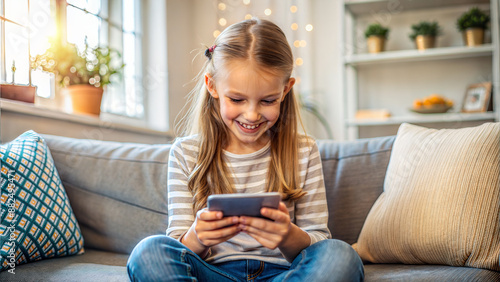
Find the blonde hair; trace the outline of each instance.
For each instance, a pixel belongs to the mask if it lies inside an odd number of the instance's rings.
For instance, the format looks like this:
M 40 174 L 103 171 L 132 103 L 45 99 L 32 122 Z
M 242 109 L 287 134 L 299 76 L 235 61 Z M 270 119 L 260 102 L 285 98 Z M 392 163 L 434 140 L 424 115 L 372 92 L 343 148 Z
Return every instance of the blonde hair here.
M 211 96 L 204 83 L 204 74 L 209 73 L 215 81 L 218 76 L 217 70 L 223 65 L 235 59 L 253 60 L 263 70 L 278 75 L 282 75 L 285 82 L 289 80 L 293 69 L 293 55 L 284 33 L 279 27 L 270 21 L 255 18 L 231 25 L 220 34 L 215 41 L 216 48 L 211 52 L 207 54 L 208 59 L 198 76 L 198 83 L 191 93 L 190 101 L 192 105 L 187 114 L 188 119 L 183 120 L 183 135 L 191 135 L 196 134 L 199 142 L 199 153 L 196 165 L 188 179 L 188 188 L 194 194 L 193 203 L 195 212 L 205 207 L 209 195 L 218 194 L 235 193 L 234 188 L 228 176 L 229 172 L 225 163 L 223 151 L 227 144 L 229 133 L 220 113 L 219 101 Z M 297 200 L 305 194 L 299 187 L 300 183 L 298 171 L 298 151 L 299 143 L 298 123 L 302 124 L 299 114 L 297 101 L 292 88 L 280 104 L 280 115 L 274 126 L 270 129 L 271 145 L 271 160 L 267 178 L 267 191 L 281 192 L 285 200 Z

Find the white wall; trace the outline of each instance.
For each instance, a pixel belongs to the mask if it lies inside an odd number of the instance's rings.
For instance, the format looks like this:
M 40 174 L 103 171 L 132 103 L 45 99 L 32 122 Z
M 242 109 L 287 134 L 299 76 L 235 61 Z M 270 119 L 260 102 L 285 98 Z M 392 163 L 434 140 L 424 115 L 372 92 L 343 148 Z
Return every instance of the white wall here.
M 197 55 L 200 52 L 204 52 L 204 47 L 212 44 L 214 39 L 212 34 L 215 27 L 216 9 L 213 1 L 193 0 L 167 0 L 167 23 L 168 61 L 168 75 L 169 85 L 168 89 L 169 101 L 169 129 L 173 131 L 178 115 L 182 116 L 186 101 L 186 97 L 195 85 L 192 80 L 198 73 L 205 58 L 203 54 Z
M 169 85 L 167 67 L 168 62 L 167 55 L 168 51 L 167 42 L 167 6 L 165 1 L 151 0 L 147 0 L 142 3 L 143 38 L 142 47 L 143 69 L 143 77 L 142 90 L 146 93 L 145 98 L 146 118 L 148 126 L 157 130 L 164 131 L 169 130 L 168 117 L 171 112 L 169 108 L 168 89 Z
M 314 22 L 314 31 L 313 44 L 314 48 L 313 52 L 314 56 L 314 82 L 312 83 L 313 91 L 316 94 L 315 99 L 319 102 L 320 110 L 328 120 L 333 134 L 333 138 L 339 140 L 343 139 L 343 124 L 344 106 L 342 100 L 343 82 L 341 65 L 342 66 L 341 48 L 343 47 L 341 26 L 339 24 L 342 17 L 342 1 L 316 0 L 312 0 L 311 3 Z M 312 127 L 313 135 L 317 138 L 326 138 L 327 135 L 318 124 L 316 127 Z

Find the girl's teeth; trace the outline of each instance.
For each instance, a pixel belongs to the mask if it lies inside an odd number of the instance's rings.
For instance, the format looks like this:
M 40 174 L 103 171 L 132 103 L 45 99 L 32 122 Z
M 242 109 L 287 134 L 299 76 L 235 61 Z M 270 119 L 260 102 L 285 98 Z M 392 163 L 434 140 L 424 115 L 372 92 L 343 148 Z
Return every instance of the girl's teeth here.
M 255 129 L 257 127 L 259 127 L 254 125 L 249 126 L 251 125 L 245 125 L 247 124 L 240 123 L 242 126 L 248 129 Z

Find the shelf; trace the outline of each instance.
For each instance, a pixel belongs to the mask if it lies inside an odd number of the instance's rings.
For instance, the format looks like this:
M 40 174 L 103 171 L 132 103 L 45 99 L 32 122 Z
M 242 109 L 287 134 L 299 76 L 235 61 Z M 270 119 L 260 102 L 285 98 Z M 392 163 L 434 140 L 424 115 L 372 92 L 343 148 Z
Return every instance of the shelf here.
M 345 0 L 342 3 L 345 14 L 340 20 L 343 39 L 346 45 L 341 63 L 343 80 L 342 93 L 344 107 L 344 137 L 349 140 L 393 134 L 396 126 L 406 122 L 440 128 L 449 126 L 458 127 L 487 122 L 500 120 L 500 106 L 498 97 L 500 90 L 495 78 L 500 77 L 499 4 L 497 0 Z M 489 43 L 474 47 L 462 46 L 462 35 L 458 32 L 446 34 L 447 38 L 439 47 L 425 50 L 416 50 L 406 36 L 402 36 L 403 29 L 420 19 L 426 20 L 439 19 L 447 30 L 455 30 L 456 21 L 460 14 L 475 6 L 488 12 L 491 18 Z M 409 111 L 401 111 L 401 104 L 411 100 L 415 93 L 445 92 L 457 101 L 464 98 L 460 92 L 468 85 L 477 80 L 492 80 L 493 86 L 494 112 L 478 113 L 459 113 L 460 109 L 442 114 L 420 114 Z M 393 27 L 398 36 L 391 39 L 391 48 L 387 51 L 375 54 L 365 53 L 359 44 L 364 44 L 362 31 L 371 21 L 383 21 L 388 27 Z M 355 115 L 361 104 L 364 108 L 379 107 L 392 111 L 395 115 L 384 119 L 354 119 Z M 415 76 L 423 79 L 415 80 Z M 402 96 L 395 99 L 391 97 Z
M 400 124 L 404 122 L 413 123 L 429 123 L 452 122 L 475 121 L 480 121 L 495 120 L 496 116 L 496 112 L 488 112 L 484 113 L 456 113 L 434 114 L 413 114 L 406 116 L 397 116 L 391 117 L 384 119 L 368 119 L 360 120 L 352 119 L 347 121 L 347 126 L 370 126 L 391 125 L 395 125 Z
M 492 56 L 494 49 L 493 44 L 485 44 L 480 46 L 474 47 L 458 46 L 460 47 L 452 47 L 434 48 L 421 51 L 416 49 L 414 50 L 389 51 L 375 54 L 368 53 L 362 54 L 349 55 L 345 57 L 344 64 L 354 66 L 366 65 L 378 63 L 403 63 L 415 61 L 443 60 L 447 59 L 464 58 L 468 58 L 484 56 Z
M 346 9 L 356 16 L 378 13 L 400 13 L 406 11 L 425 9 L 440 8 L 449 6 L 472 5 L 489 4 L 490 0 L 421 0 L 405 1 L 383 0 L 346 0 L 345 5 Z

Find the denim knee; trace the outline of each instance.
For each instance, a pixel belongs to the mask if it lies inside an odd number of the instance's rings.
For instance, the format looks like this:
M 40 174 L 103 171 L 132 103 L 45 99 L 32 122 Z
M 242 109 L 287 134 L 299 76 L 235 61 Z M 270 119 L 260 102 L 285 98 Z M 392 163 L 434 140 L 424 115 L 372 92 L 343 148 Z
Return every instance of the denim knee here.
M 140 241 L 134 248 L 130 256 L 127 264 L 136 263 L 141 263 L 145 260 L 152 256 L 154 257 L 158 257 L 158 253 L 161 249 L 160 246 L 168 241 L 168 237 L 161 235 L 154 235 L 145 238 Z
M 346 279 L 339 279 L 339 281 L 364 281 L 364 268 L 363 263 L 361 259 L 357 253 L 350 245 L 343 241 L 339 240 L 331 239 L 333 240 L 326 240 L 333 246 L 334 252 L 336 252 L 333 254 L 345 262 L 341 263 L 345 266 L 343 271 L 338 271 L 335 275 L 339 278 L 343 277 Z
M 150 236 L 140 241 L 133 250 L 127 262 L 127 271 L 132 281 L 141 280 L 140 277 L 145 277 L 146 273 L 141 273 L 144 271 L 148 271 L 147 275 L 148 275 L 152 282 L 156 280 L 149 275 L 153 274 L 149 271 L 154 264 L 168 258 L 168 246 L 178 244 L 182 246 L 179 242 L 172 238 L 162 235 L 153 235 L 155 236 Z
M 364 277 L 364 269 L 362 261 L 357 253 L 350 245 L 343 241 L 334 239 L 319 241 L 306 249 L 307 255 L 314 254 L 314 260 L 315 262 L 313 266 L 316 270 L 328 275 L 331 279 L 327 281 L 363 281 Z
M 341 240 L 333 239 L 324 240 L 317 243 L 318 250 L 323 250 L 319 252 L 319 253 L 326 257 L 331 258 L 333 253 L 334 256 L 350 262 L 353 264 L 362 263 L 361 259 L 355 250 L 347 243 Z

